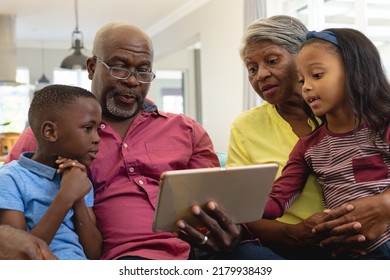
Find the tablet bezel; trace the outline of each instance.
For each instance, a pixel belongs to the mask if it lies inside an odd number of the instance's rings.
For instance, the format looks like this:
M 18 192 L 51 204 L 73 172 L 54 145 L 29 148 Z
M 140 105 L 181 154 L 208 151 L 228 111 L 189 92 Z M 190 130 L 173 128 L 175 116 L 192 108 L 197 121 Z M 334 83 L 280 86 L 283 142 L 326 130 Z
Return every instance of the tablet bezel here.
M 191 224 L 195 226 L 202 226 L 199 222 L 191 213 L 190 208 L 195 204 L 203 206 L 210 200 L 217 202 L 219 206 L 227 212 L 235 223 L 245 223 L 261 219 L 266 202 L 279 166 L 275 163 L 262 164 L 219 168 L 205 168 L 167 171 L 162 174 L 160 178 L 160 187 L 156 204 L 153 226 L 153 232 L 174 231 L 178 230 L 175 222 L 179 219 L 184 219 Z

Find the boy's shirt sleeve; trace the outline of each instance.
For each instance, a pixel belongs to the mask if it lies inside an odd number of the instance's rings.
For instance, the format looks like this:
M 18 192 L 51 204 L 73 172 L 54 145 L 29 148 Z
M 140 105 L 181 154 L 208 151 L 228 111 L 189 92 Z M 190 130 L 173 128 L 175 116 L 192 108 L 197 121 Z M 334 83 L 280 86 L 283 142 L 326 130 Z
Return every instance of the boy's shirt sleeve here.
M 12 166 L 2 166 L 0 169 L 0 209 L 16 210 L 25 213 L 23 198 L 23 188 L 21 184 L 22 180 L 18 179 L 12 171 Z
M 84 199 L 86 207 L 89 208 L 93 207 L 94 203 L 94 190 L 92 182 L 91 183 L 92 186 L 91 189 L 88 194 L 84 196 Z

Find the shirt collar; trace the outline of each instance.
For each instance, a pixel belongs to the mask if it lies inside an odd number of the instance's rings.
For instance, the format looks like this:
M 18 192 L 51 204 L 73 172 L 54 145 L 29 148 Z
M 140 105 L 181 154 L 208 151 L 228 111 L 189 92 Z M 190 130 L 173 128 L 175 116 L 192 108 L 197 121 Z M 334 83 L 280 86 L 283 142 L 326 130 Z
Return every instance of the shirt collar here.
M 142 115 L 147 116 L 159 117 L 160 116 L 166 118 L 169 116 L 164 112 L 159 111 L 157 106 L 154 102 L 149 99 L 145 99 L 142 109 Z M 102 121 L 100 128 L 103 129 L 105 129 L 107 124 L 105 121 Z
M 27 169 L 33 173 L 49 179 L 49 180 L 53 180 L 55 176 L 56 174 L 57 176 L 57 170 L 53 168 L 35 161 L 31 159 L 34 154 L 35 153 L 30 152 L 26 152 L 22 154 L 21 154 L 18 161 L 20 165 Z
M 155 117 L 160 116 L 167 117 L 166 113 L 159 111 L 157 106 L 154 102 L 149 99 L 145 99 L 142 109 L 143 112 L 148 113 L 152 113 L 152 115 L 157 116 Z
M 153 112 L 158 111 L 157 105 L 152 101 L 148 99 L 145 99 L 142 109 L 142 111 L 147 112 Z

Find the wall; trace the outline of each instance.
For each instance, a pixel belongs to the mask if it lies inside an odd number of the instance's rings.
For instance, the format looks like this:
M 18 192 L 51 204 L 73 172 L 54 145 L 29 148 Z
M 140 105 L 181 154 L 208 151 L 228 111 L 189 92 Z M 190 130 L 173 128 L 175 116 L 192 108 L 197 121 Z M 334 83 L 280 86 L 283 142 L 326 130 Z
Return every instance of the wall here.
M 52 74 L 54 68 L 59 68 L 62 61 L 66 56 L 71 55 L 73 51 L 45 48 L 43 55 L 44 55 L 44 65 L 42 65 L 42 50 L 35 48 L 17 48 L 17 57 L 16 62 L 17 66 L 23 66 L 29 68 L 30 72 L 30 82 L 33 84 L 41 77 L 43 72 L 44 72 L 47 78 L 51 81 L 53 80 Z M 82 50 L 82 53 L 87 56 L 90 56 L 92 53 L 87 50 Z
M 156 73 L 157 70 L 178 70 L 186 72 L 185 91 L 185 108 L 186 114 L 195 119 L 196 119 L 195 92 L 195 77 L 193 69 L 194 69 L 194 49 L 185 48 L 156 60 L 154 64 L 153 69 Z M 156 87 L 156 83 L 153 83 L 147 96 L 155 102 L 159 101 L 159 98 Z
M 390 81 L 390 43 L 388 43 L 377 47 L 381 57 L 382 63 L 383 66 L 386 72 L 388 78 Z
M 202 98 L 203 126 L 211 136 L 217 151 L 227 151 L 231 124 L 234 119 L 242 110 L 243 74 L 243 67 L 239 57 L 238 50 L 244 28 L 243 23 L 243 0 L 228 1 L 222 0 L 212 0 L 195 12 L 152 38 L 156 53 L 156 63 L 162 57 L 182 48 L 194 43 L 199 39 L 201 47 L 201 64 Z
M 243 69 L 238 53 L 241 37 L 244 29 L 243 22 L 243 12 L 244 0 L 227 1 L 223 0 L 212 0 L 191 14 L 152 38 L 155 49 L 155 65 L 158 66 L 161 61 L 161 67 L 165 69 L 168 62 L 163 59 L 195 43 L 200 42 L 201 46 L 202 116 L 203 114 L 202 124 L 209 133 L 217 151 L 227 151 L 231 124 L 235 117 L 242 111 Z M 27 66 L 30 70 L 32 84 L 42 75 L 42 51 L 38 49 L 17 48 L 17 66 Z M 51 81 L 53 68 L 58 67 L 64 57 L 71 54 L 70 51 L 53 49 L 46 47 L 44 52 L 45 58 L 44 72 Z M 89 57 L 91 47 L 82 52 Z M 190 114 L 193 116 L 193 107 Z M 153 98 L 153 92 L 149 97 Z

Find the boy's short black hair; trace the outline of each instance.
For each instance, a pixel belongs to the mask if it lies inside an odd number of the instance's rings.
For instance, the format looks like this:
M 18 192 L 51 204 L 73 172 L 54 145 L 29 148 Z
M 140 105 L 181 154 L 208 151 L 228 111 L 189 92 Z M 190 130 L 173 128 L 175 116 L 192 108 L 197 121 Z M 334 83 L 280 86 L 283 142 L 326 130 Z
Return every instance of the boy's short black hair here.
M 39 128 L 42 122 L 46 120 L 56 121 L 57 118 L 62 115 L 70 112 L 66 109 L 71 105 L 75 103 L 78 98 L 90 98 L 97 99 L 90 91 L 79 87 L 66 85 L 55 85 L 47 86 L 35 92 L 29 109 L 28 116 L 29 123 L 33 131 L 35 136 L 37 137 L 36 133 L 39 133 Z

